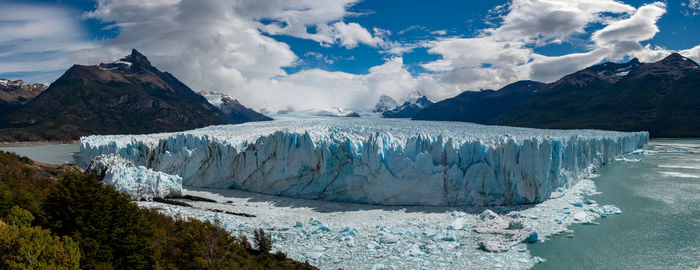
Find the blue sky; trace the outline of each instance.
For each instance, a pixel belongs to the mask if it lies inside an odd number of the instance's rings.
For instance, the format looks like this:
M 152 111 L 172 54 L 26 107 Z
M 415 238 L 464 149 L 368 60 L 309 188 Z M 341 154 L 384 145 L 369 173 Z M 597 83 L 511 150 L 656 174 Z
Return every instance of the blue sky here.
M 213 90 L 230 94 L 257 108 L 348 108 L 371 107 L 381 94 L 386 94 L 400 100 L 416 92 L 424 93 L 435 100 L 453 96 L 462 91 L 498 88 L 518 80 L 529 79 L 550 82 L 566 74 L 603 61 L 622 61 L 635 57 L 647 62 L 659 60 L 672 52 L 679 52 L 697 61 L 700 57 L 700 5 L 698 0 L 656 2 L 640 1 L 586 0 L 546 1 L 542 0 L 476 1 L 301 0 L 297 1 L 215 0 L 112 0 L 16 1 L 0 0 L 0 10 L 14 10 L 0 19 L 0 78 L 51 82 L 73 64 L 93 64 L 115 60 L 136 48 L 146 54 L 157 67 L 172 73 L 196 90 Z

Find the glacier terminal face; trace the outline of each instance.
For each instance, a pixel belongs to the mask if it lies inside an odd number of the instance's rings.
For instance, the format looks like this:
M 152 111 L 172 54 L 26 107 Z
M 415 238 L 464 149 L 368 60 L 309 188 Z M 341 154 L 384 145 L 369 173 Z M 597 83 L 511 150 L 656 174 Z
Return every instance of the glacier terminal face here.
M 136 165 L 182 177 L 184 185 L 209 188 L 229 188 L 297 198 L 388 205 L 420 205 L 447 206 L 523 204 L 541 202 L 549 198 L 552 192 L 569 187 L 588 175 L 601 165 L 645 145 L 650 137 L 647 132 L 619 132 L 592 130 L 546 130 L 460 123 L 382 119 L 335 119 L 291 119 L 209 127 L 183 132 L 142 135 L 91 136 L 81 138 L 80 166 L 85 167 L 94 158 L 102 155 L 117 154 Z
M 93 159 L 87 167 L 86 172 L 95 173 L 100 181 L 113 186 L 118 190 L 129 195 L 136 200 L 151 200 L 154 198 L 162 198 L 179 197 L 183 196 L 182 178 L 176 175 L 171 175 L 161 172 L 157 172 L 142 166 L 136 166 L 131 162 L 116 154 L 102 155 Z

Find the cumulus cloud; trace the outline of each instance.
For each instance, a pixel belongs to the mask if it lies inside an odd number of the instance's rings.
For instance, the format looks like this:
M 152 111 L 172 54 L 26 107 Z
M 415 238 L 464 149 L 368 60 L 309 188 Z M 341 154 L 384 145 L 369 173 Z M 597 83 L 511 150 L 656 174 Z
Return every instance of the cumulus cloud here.
M 174 74 L 194 89 L 216 90 L 231 94 L 246 104 L 255 107 L 275 110 L 291 106 L 300 109 L 336 107 L 349 108 L 366 107 L 383 93 L 402 97 L 401 92 L 411 91 L 415 81 L 404 67 L 401 57 L 388 57 L 385 64 L 369 69 L 369 74 L 359 75 L 342 72 L 330 72 L 319 69 L 306 70 L 290 75 L 282 68 L 297 65 L 300 61 L 286 43 L 277 41 L 264 34 L 284 34 L 349 48 L 353 48 L 361 44 L 388 50 L 399 50 L 401 46 L 391 43 L 384 44 L 384 37 L 390 33 L 381 29 L 371 29 L 373 33 L 356 23 L 343 21 L 344 17 L 352 15 L 345 8 L 354 1 L 218 1 L 182 0 L 123 1 L 99 0 L 96 10 L 85 14 L 85 18 L 99 19 L 120 28 L 120 35 L 115 39 L 105 41 L 100 48 L 82 51 L 74 56 L 75 60 L 87 64 L 108 61 L 126 53 L 132 48 L 140 49 L 158 67 Z M 326 62 L 335 61 L 322 55 L 308 54 Z M 316 33 L 308 32 L 310 24 L 315 27 Z
M 493 9 L 501 16 L 501 24 L 496 27 L 483 30 L 480 36 L 469 38 L 445 38 L 426 43 L 429 48 L 428 52 L 440 55 L 441 59 L 424 64 L 425 69 L 439 73 L 436 77 L 440 82 L 451 85 L 465 90 L 477 90 L 485 88 L 496 89 L 517 80 L 531 79 L 546 82 L 551 82 L 565 75 L 606 60 L 611 61 L 622 60 L 625 56 L 636 57 L 645 62 L 656 61 L 672 53 L 661 47 L 641 44 L 641 42 L 652 39 L 659 30 L 656 24 L 659 19 L 666 11 L 666 5 L 659 2 L 643 5 L 637 9 L 629 5 L 614 0 L 577 0 L 567 1 L 545 0 L 513 0 L 510 4 Z M 604 24 L 603 28 L 593 33 L 585 44 L 589 51 L 558 56 L 547 56 L 536 53 L 534 48 L 544 45 L 571 41 L 576 35 L 584 34 L 588 26 L 594 23 Z
M 423 26 L 413 26 L 393 34 L 382 28 L 368 28 L 351 20 L 358 14 L 349 10 L 358 0 L 98 0 L 95 9 L 82 15 L 82 19 L 97 19 L 120 31 L 116 38 L 97 42 L 83 42 L 84 38 L 71 15 L 56 9 L 12 8 L 17 11 L 0 17 L 0 47 L 7 50 L 0 50 L 0 71 L 46 71 L 46 67 L 63 70 L 69 63 L 92 64 L 111 61 L 125 55 L 133 48 L 140 50 L 159 68 L 172 73 L 194 89 L 221 91 L 240 99 L 244 104 L 273 111 L 291 106 L 297 109 L 322 109 L 336 107 L 351 109 L 364 109 L 372 107 L 379 96 L 385 94 L 399 100 L 416 91 L 426 94 L 433 100 L 448 98 L 466 90 L 497 89 L 514 81 L 528 79 L 550 82 L 562 76 L 605 60 L 618 60 L 628 56 L 648 62 L 662 58 L 672 52 L 662 47 L 646 44 L 659 30 L 656 24 L 666 11 L 666 5 L 658 2 L 634 7 L 616 0 L 514 0 L 493 9 L 489 17 L 490 27 L 471 37 L 449 36 L 445 30 L 431 31 Z M 351 49 L 362 46 L 376 49 L 384 58 L 383 63 L 373 67 L 365 74 L 353 74 L 339 71 L 333 72 L 317 68 L 303 70 L 290 75 L 285 69 L 303 64 L 288 44 L 274 39 L 271 35 L 284 35 L 317 42 L 323 46 Z M 401 55 L 423 46 L 430 54 L 439 55 L 439 59 L 421 64 L 426 72 L 416 74 L 409 73 Z M 586 49 L 582 52 L 556 56 L 545 56 L 536 52 L 538 46 L 569 42 Z M 43 63 L 35 61 L 6 61 L 11 55 L 27 55 L 42 53 Z M 399 37 L 410 31 L 421 31 L 433 35 L 425 39 L 406 41 Z M 332 65 L 338 59 L 310 51 L 303 56 Z M 700 46 L 680 52 L 686 56 L 700 61 Z M 19 20 L 25 22 L 25 32 L 7 25 Z
M 585 27 L 592 23 L 603 22 L 607 19 L 603 13 L 631 13 L 635 11 L 634 7 L 623 3 L 611 0 L 569 0 L 565 1 L 547 0 L 515 0 L 506 8 L 497 9 L 507 14 L 502 16 L 503 22 L 498 28 L 486 29 L 484 32 L 505 40 L 520 40 L 539 43 L 550 42 L 559 42 L 567 40 L 573 34 L 585 32 Z
M 94 44 L 86 40 L 86 36 L 78 22 L 74 19 L 75 15 L 68 10 L 48 5 L 34 5 L 3 3 L 3 10 L 12 12 L 4 12 L 0 18 L 0 73 L 26 73 L 29 80 L 44 82 L 49 82 L 59 76 L 71 64 L 66 54 L 80 49 L 92 47 Z
M 368 30 L 357 23 L 347 23 L 339 20 L 348 16 L 357 14 L 347 11 L 347 7 L 355 4 L 358 0 L 342 0 L 326 1 L 305 0 L 301 1 L 273 1 L 265 3 L 258 1 L 242 1 L 236 4 L 238 13 L 246 14 L 253 19 L 266 19 L 271 21 L 265 24 L 261 24 L 260 28 L 263 32 L 274 35 L 285 35 L 317 41 L 323 45 L 338 44 L 347 48 L 353 48 L 361 44 L 376 47 L 383 45 L 385 41 L 379 36 L 372 35 Z M 311 27 L 315 28 L 315 33 L 310 31 Z

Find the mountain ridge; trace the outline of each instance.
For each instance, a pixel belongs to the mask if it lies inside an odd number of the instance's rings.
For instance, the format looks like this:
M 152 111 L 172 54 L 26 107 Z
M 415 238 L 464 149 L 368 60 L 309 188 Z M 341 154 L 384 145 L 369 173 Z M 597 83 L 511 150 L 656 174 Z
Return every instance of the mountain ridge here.
M 212 125 L 241 123 L 247 121 L 234 118 L 208 102 L 206 98 L 196 93 L 169 73 L 163 72 L 152 66 L 145 56 L 134 49 L 131 54 L 114 62 L 90 66 L 74 65 L 44 91 L 19 109 L 0 117 L 0 141 L 73 141 L 81 136 L 97 134 L 136 134 L 179 131 Z
M 503 90 L 522 81 L 511 84 L 497 91 L 465 92 L 455 97 L 438 102 L 433 106 L 418 113 L 413 119 L 418 120 L 466 121 L 475 123 L 540 128 L 574 129 L 585 128 L 631 131 L 649 131 L 652 137 L 700 137 L 700 125 L 692 116 L 700 114 L 700 66 L 690 59 L 674 53 L 659 61 L 651 63 L 642 63 L 635 59 L 625 63 L 604 63 L 592 66 L 565 76 L 550 84 L 542 84 L 543 88 L 533 92 L 531 97 L 525 96 L 513 103 L 502 97 L 497 97 L 496 93 L 502 92 L 501 96 L 508 96 Z M 495 98 L 489 102 L 486 96 Z M 483 111 L 496 113 L 488 114 Z

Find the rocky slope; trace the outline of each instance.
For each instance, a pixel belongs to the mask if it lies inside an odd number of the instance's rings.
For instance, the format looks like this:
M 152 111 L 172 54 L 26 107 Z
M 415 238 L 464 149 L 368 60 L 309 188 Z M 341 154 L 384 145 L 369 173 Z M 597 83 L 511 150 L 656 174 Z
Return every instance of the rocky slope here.
M 200 94 L 204 96 L 208 101 L 208 102 L 217 107 L 225 114 L 231 118 L 235 121 L 241 122 L 258 121 L 269 121 L 273 119 L 271 118 L 244 106 L 236 99 L 230 96 L 223 94 L 215 92 L 201 92 Z
M 14 81 L 6 79 L 0 79 L 0 115 L 7 113 L 16 109 L 27 103 L 42 92 L 47 89 L 47 85 L 39 83 L 28 83 L 21 80 L 16 80 Z
M 424 96 L 419 97 L 405 102 L 400 106 L 396 107 L 390 110 L 385 111 L 382 113 L 382 117 L 387 118 L 411 118 L 415 116 L 418 112 L 429 107 L 434 103 Z
M 240 123 L 248 121 L 234 112 L 227 114 L 211 104 L 202 96 L 196 93 L 169 73 L 163 72 L 152 66 L 146 57 L 134 49 L 131 54 L 115 62 L 93 66 L 74 65 L 44 91 L 30 102 L 15 111 L 0 117 L 0 141 L 34 141 L 38 140 L 59 141 L 75 140 L 84 135 L 95 134 L 135 134 L 186 130 L 210 125 Z
M 585 84 L 580 80 L 570 80 L 570 75 L 554 83 L 535 97 L 494 119 L 491 123 L 498 124 L 544 128 L 590 128 L 627 131 L 648 130 L 652 137 L 700 137 L 700 121 L 696 120 L 700 112 L 700 67 L 693 61 L 678 54 L 672 54 L 659 62 L 641 64 L 629 69 L 628 73 L 614 80 L 604 78 L 590 78 Z
M 420 111 L 412 118 L 416 120 L 431 120 L 454 121 L 460 121 L 485 124 L 490 122 L 493 118 L 518 105 L 519 105 L 533 97 L 547 85 L 532 81 L 520 81 L 511 84 L 498 91 L 490 90 L 485 90 L 477 92 L 469 91 L 464 92 L 453 98 L 444 100 L 436 103 L 430 107 Z
M 678 54 L 673 54 L 655 63 L 640 63 L 636 58 L 626 63 L 605 63 L 593 66 L 566 76 L 550 84 L 527 81 L 522 81 L 511 84 L 497 91 L 465 92 L 455 97 L 437 103 L 431 107 L 418 113 L 413 119 L 424 120 L 462 121 L 478 123 L 527 127 L 577 129 L 588 128 L 627 131 L 649 131 L 652 137 L 700 137 L 700 122 L 695 117 L 700 114 L 700 66 L 693 61 Z

